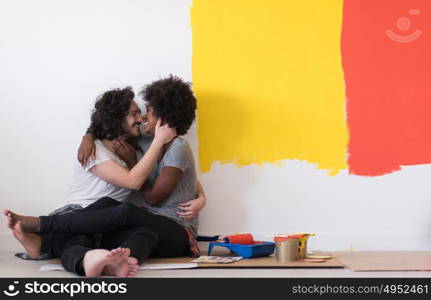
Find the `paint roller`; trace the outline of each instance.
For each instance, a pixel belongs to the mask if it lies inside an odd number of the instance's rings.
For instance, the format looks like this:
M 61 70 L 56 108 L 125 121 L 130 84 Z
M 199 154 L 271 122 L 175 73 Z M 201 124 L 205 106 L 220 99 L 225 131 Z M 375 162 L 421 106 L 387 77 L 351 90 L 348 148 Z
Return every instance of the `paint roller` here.
M 255 242 L 253 237 L 252 234 L 248 233 L 246 234 L 237 234 L 226 236 L 224 239 L 224 241 L 231 244 L 235 244 L 250 245 L 254 244 Z

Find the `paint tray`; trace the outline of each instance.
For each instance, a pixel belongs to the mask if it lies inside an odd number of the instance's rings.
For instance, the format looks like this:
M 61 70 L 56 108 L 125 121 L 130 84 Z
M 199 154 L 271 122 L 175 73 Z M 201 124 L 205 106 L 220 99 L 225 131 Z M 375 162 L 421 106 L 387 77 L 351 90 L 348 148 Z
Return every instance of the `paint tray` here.
M 243 244 L 234 244 L 223 242 L 210 242 L 208 250 L 208 255 L 209 257 L 214 246 L 219 246 L 227 248 L 232 252 L 244 258 L 252 258 L 256 257 L 267 256 L 273 253 L 275 248 L 275 242 L 266 242 L 256 241 L 252 244 L 245 245 Z

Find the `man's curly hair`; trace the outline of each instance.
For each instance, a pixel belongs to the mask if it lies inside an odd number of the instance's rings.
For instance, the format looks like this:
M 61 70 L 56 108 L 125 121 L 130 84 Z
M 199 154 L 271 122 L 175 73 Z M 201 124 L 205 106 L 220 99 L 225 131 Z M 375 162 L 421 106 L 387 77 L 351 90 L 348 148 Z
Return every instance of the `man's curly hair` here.
M 191 89 L 191 84 L 182 80 L 178 77 L 170 75 L 169 77 L 158 80 L 144 87 L 140 93 L 146 103 L 153 108 L 154 115 L 166 123 L 171 127 L 176 128 L 178 135 L 185 135 L 196 117 L 196 100 Z
M 131 87 L 127 87 L 123 89 L 115 89 L 107 91 L 98 97 L 92 112 L 91 121 L 91 125 L 88 131 L 92 133 L 96 138 L 101 140 L 106 139 L 112 140 L 126 133 L 123 127 L 123 123 L 125 118 L 128 114 L 132 101 L 135 95 Z

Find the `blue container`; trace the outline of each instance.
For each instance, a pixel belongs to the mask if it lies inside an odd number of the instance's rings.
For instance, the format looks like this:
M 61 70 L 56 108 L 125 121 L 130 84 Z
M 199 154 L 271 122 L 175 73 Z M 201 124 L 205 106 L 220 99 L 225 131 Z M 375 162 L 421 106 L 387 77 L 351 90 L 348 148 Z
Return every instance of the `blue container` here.
M 255 244 L 248 245 L 238 244 L 233 244 L 221 242 L 210 242 L 208 250 L 208 255 L 211 255 L 211 252 L 214 246 L 219 246 L 227 248 L 231 251 L 240 256 L 244 258 L 250 258 L 266 256 L 270 255 L 274 252 L 275 246 L 275 242 L 255 242 Z

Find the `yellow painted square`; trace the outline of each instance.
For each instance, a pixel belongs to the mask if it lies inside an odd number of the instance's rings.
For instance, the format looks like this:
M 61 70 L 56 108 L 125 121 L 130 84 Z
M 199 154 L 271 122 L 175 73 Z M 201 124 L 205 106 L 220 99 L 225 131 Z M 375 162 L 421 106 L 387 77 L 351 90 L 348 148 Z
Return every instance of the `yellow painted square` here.
M 346 167 L 346 153 L 348 134 L 345 116 L 345 91 L 341 59 L 340 44 L 343 0 L 270 0 L 266 1 L 248 0 L 194 0 L 191 8 L 193 55 L 192 61 L 193 87 L 198 100 L 198 122 L 199 156 L 201 171 L 209 171 L 213 162 L 234 163 L 240 166 L 291 159 L 298 159 L 317 164 L 318 168 L 327 169 L 331 175 Z

